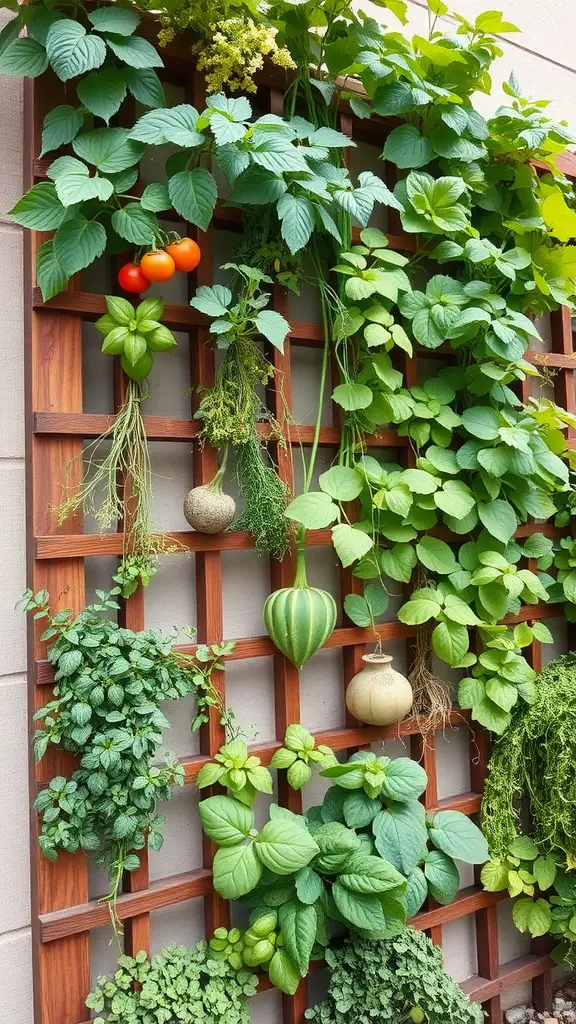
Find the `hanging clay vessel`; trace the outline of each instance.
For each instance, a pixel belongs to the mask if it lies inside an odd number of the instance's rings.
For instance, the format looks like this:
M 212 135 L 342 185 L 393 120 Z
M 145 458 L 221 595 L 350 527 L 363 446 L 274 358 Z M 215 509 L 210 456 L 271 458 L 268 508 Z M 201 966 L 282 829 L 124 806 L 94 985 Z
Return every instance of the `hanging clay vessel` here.
M 365 667 L 353 677 L 346 691 L 346 704 L 350 713 L 361 722 L 369 725 L 386 726 L 402 720 L 411 708 L 413 701 L 413 693 L 409 681 L 400 673 L 391 667 L 393 657 L 383 654 L 370 654 L 363 656 Z

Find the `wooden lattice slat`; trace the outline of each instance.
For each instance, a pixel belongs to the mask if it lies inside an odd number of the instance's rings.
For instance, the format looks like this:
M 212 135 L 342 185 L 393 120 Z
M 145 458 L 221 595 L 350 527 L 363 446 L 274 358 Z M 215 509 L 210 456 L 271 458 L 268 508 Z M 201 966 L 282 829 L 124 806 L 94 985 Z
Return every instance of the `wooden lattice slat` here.
M 58 502 L 66 463 L 81 451 L 83 440 L 101 435 L 113 417 L 84 413 L 82 403 L 81 323 L 94 321 L 106 311 L 104 296 L 83 291 L 81 283 L 44 304 L 34 282 L 32 251 L 26 256 L 28 523 L 29 586 L 49 589 L 55 607 L 81 608 L 84 603 L 84 558 L 122 555 L 123 534 L 86 535 L 78 518 L 58 529 L 50 507 Z M 109 908 L 89 897 L 86 858 L 62 856 L 51 866 L 37 852 L 34 814 L 33 853 L 33 944 L 35 968 L 35 1024 L 78 1024 L 87 1017 L 83 1002 L 90 985 L 90 931 L 109 926 Z M 544 943 L 533 943 L 531 953 L 500 966 L 496 907 L 507 893 L 486 893 L 478 883 L 461 890 L 453 903 L 445 908 L 430 901 L 412 922 L 442 944 L 442 925 L 474 915 L 478 949 L 478 974 L 461 985 L 468 994 L 484 1004 L 490 1024 L 502 1024 L 501 994 L 532 979 L 535 1005 L 543 1007 L 550 1001 L 551 965 Z M 203 865 L 191 863 L 187 872 L 150 882 L 146 856 L 138 872 L 126 876 L 116 909 L 125 927 L 124 947 L 129 952 L 150 948 L 151 914 L 195 898 L 204 898 L 206 932 L 229 921 L 229 907 L 212 888 L 213 845 L 205 842 Z M 409 739 L 412 756 L 422 760 L 431 780 L 423 801 L 429 814 L 446 808 L 477 816 L 489 754 L 488 736 L 476 724 L 470 738 L 471 792 L 439 799 L 434 734 L 424 742 L 412 718 L 390 728 L 360 727 L 342 711 L 343 728 L 316 731 L 316 741 L 344 751 L 400 737 Z M 222 552 L 254 547 L 247 532 L 208 536 L 180 531 L 170 536 L 195 556 L 198 643 L 223 640 Z M 238 638 L 232 660 L 273 657 L 276 739 L 249 747 L 267 765 L 281 743 L 286 725 L 300 718 L 299 672 L 276 650 L 267 636 Z M 289 422 L 292 346 L 318 349 L 324 344 L 320 325 L 293 320 L 284 355 L 269 351 L 277 376 L 267 395 L 270 410 L 281 423 L 289 444 L 311 448 L 315 428 Z M 574 354 L 570 313 L 565 308 L 552 316 L 552 351 L 526 353 L 527 361 L 553 371 L 556 402 L 574 413 Z M 163 318 L 169 328 L 186 333 L 190 340 L 190 385 L 208 387 L 214 379 L 214 355 L 205 317 L 188 305 L 168 303 Z M 40 83 L 26 84 L 26 174 L 30 184 L 45 177 L 49 161 L 36 159 L 41 123 L 45 110 L 62 100 L 57 82 L 47 74 Z M 216 453 L 197 444 L 198 421 L 158 416 L 144 416 L 148 439 L 192 444 L 194 484 L 207 483 L 216 472 Z M 361 656 L 374 640 L 373 631 L 352 626 L 345 617 L 326 645 L 341 650 L 343 687 L 361 666 Z M 36 633 L 31 629 L 29 651 L 31 710 L 43 703 L 54 677 Z M 182 87 L 187 98 L 201 109 L 204 105 L 203 84 L 184 49 L 167 62 L 166 80 Z M 187 784 L 191 784 L 225 738 L 216 714 L 201 735 L 201 754 L 181 759 Z M 379 148 L 394 123 L 390 118 L 357 122 L 345 103 L 341 115 L 341 130 Z M 399 438 L 396 429 L 384 429 L 366 441 L 373 448 L 398 449 L 397 458 L 409 466 L 413 457 L 407 438 Z M 58 770 L 69 770 L 71 760 L 55 752 L 31 773 L 31 797 Z M 259 78 L 261 106 L 277 114 L 282 110 L 282 83 L 266 73 Z M 417 238 L 402 233 L 398 215 L 389 210 L 388 237 L 392 248 L 408 253 L 416 251 Z M 283 998 L 283 1024 L 302 1024 L 308 989 L 303 983 L 294 998 Z M 138 592 L 122 607 L 122 622 L 135 630 L 147 625 L 143 595 Z M 395 621 L 376 627 L 381 640 L 406 642 L 409 661 L 415 630 Z M 512 623 L 561 617 L 561 606 L 526 606 L 505 621 Z M 212 229 L 202 236 L 203 260 L 192 286 L 213 283 Z M 270 565 L 271 589 L 293 583 L 293 559 Z M 218 205 L 213 228 L 240 231 L 240 211 Z M 320 446 L 336 449 L 341 436 L 337 407 L 331 425 L 321 427 Z M 292 486 L 292 451 L 272 446 L 282 479 Z M 536 532 L 557 539 L 570 531 L 529 523 L 517 530 L 518 539 Z M 301 798 L 280 781 L 278 799 L 297 812 Z M 416 360 L 400 355 L 406 385 L 417 383 Z M 307 545 L 329 548 L 330 530 L 308 532 Z M 348 571 L 340 572 L 340 597 L 361 585 Z M 418 353 L 422 360 L 454 357 L 444 349 Z M 470 714 L 454 711 L 450 724 L 467 728 Z M 441 526 L 432 532 L 451 543 L 462 540 Z M 274 307 L 286 314 L 286 298 L 276 289 Z M 566 173 L 576 174 L 576 159 L 569 157 L 561 163 Z M 116 372 L 116 409 L 122 398 L 123 377 Z M 395 169 L 381 166 L 389 187 L 394 185 Z M 539 669 L 541 652 L 537 644 L 531 654 L 533 666 Z M 213 680 L 225 696 L 223 672 Z M 576 430 L 568 433 L 569 446 L 576 449 Z M 269 437 L 269 428 L 261 426 L 262 438 Z M 32 250 L 42 241 L 33 235 Z M 180 649 L 193 654 L 193 644 Z

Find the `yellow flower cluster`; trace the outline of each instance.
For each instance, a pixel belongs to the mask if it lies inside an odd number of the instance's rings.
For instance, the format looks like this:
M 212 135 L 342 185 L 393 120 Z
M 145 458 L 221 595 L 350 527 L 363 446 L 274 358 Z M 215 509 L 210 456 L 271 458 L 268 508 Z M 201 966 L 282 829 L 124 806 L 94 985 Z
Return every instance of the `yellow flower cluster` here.
M 296 67 L 287 49 L 278 47 L 275 38 L 275 30 L 263 24 L 257 25 L 251 18 L 232 17 L 216 23 L 212 37 L 196 45 L 195 49 L 200 55 L 197 69 L 206 71 L 207 88 L 209 92 L 219 92 L 226 88 L 231 91 L 257 92 L 253 79 L 254 74 L 263 67 L 265 57 L 269 57 L 275 65 L 288 69 Z

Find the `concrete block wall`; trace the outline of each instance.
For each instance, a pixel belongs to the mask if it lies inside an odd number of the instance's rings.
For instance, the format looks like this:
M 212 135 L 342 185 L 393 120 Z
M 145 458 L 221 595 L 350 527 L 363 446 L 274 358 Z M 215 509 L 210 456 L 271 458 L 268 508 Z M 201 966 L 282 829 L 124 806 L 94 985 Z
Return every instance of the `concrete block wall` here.
M 33 1024 L 30 937 L 27 762 L 27 728 L 24 621 L 12 609 L 25 588 L 25 555 L 22 232 L 6 214 L 22 192 L 22 82 L 0 76 L 1 141 L 0 186 L 0 850 L 0 1024 Z M 514 68 L 527 93 L 552 99 L 551 112 L 576 124 L 576 9 L 575 0 L 500 0 L 505 16 L 523 28 L 523 35 L 510 36 L 503 42 L 504 56 L 496 68 L 494 98 L 480 97 L 482 111 L 489 112 L 501 100 L 498 84 Z M 259 608 L 268 585 L 266 566 L 249 551 L 224 555 L 226 634 L 234 636 L 260 633 Z M 174 620 L 194 622 L 193 563 L 177 555 L 160 570 L 145 598 L 148 622 L 169 628 Z M 152 865 L 153 878 L 187 869 L 200 848 L 195 793 L 189 786 L 167 806 L 167 845 Z M 338 659 L 329 651 L 317 655 L 302 674 L 302 715 L 308 728 L 324 728 L 340 724 Z M 257 720 L 260 740 L 274 734 L 269 666 L 265 660 L 235 664 L 229 673 L 229 696 L 248 725 Z M 179 506 L 189 484 L 190 458 L 188 445 L 154 445 L 153 459 L 159 479 L 157 517 L 159 527 L 183 528 Z M 153 917 L 153 940 L 156 950 L 169 940 L 193 942 L 203 933 L 202 907 L 196 902 L 158 913 Z M 155 377 L 149 413 L 177 416 L 187 415 L 182 383 L 187 373 L 184 347 L 171 358 L 171 368 Z M 461 729 L 440 744 L 438 758 L 441 795 L 468 790 L 468 745 Z M 447 966 L 459 980 L 476 973 L 472 920 L 447 926 L 444 938 Z M 294 375 L 299 378 L 297 418 L 308 420 L 314 401 L 310 385 L 313 353 L 298 352 Z M 512 926 L 509 904 L 501 904 L 501 950 L 504 961 L 524 952 L 524 939 Z M 86 395 L 86 411 L 107 411 L 106 371 L 87 336 L 86 355 L 88 366 L 97 366 L 102 390 Z M 193 746 L 188 729 L 190 707 L 180 707 L 173 715 L 172 745 L 178 754 L 189 754 Z M 254 1001 L 254 1024 L 279 1024 L 281 1002 L 277 993 L 267 993 Z M 94 934 L 92 949 L 95 973 L 111 968 L 116 957 L 104 930 Z M 107 584 L 111 567 L 106 560 L 88 560 L 87 591 Z M 315 551 L 311 569 L 316 585 L 333 586 L 333 565 Z M 426 32 L 428 17 L 423 0 L 410 0 L 410 29 Z M 456 7 L 468 18 L 493 5 L 486 0 L 462 0 Z M 102 876 L 95 872 L 92 892 L 103 892 Z M 248 579 L 255 599 L 251 607 L 244 602 Z M 230 239 L 223 234 L 219 244 L 227 258 Z M 562 649 L 562 627 L 557 622 L 558 654 Z M 508 1005 L 528 994 L 509 993 Z M 374 16 L 387 21 L 382 8 L 373 8 Z M 393 755 L 403 754 L 401 744 L 394 744 Z M 309 801 L 316 802 L 321 793 L 314 792 Z

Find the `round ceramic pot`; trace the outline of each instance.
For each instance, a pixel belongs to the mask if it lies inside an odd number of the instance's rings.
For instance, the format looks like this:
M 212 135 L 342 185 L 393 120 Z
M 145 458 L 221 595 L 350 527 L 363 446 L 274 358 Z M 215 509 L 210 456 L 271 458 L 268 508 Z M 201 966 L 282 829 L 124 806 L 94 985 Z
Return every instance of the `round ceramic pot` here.
M 366 667 L 353 677 L 346 691 L 346 704 L 350 713 L 361 722 L 371 725 L 386 726 L 402 720 L 410 710 L 413 702 L 413 692 L 408 680 L 391 666 L 393 659 L 390 655 L 369 654 L 362 657 Z

